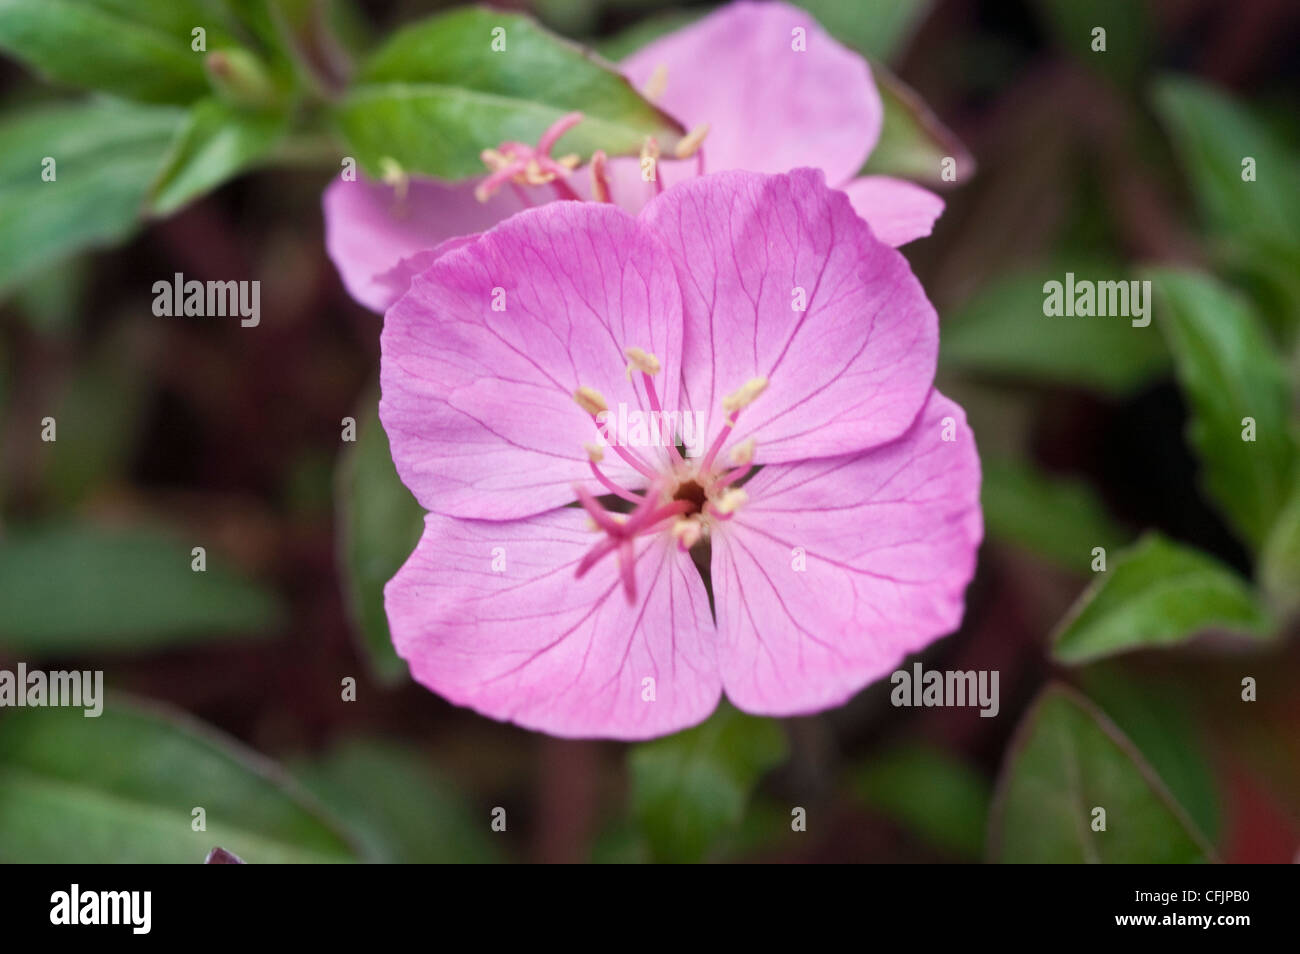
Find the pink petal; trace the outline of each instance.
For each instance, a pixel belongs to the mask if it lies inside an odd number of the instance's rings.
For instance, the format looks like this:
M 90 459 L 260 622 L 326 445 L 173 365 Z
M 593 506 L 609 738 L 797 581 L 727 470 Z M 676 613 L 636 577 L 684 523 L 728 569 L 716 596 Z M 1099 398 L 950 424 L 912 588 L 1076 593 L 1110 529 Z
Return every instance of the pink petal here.
M 935 222 L 942 213 L 946 204 L 939 196 L 913 183 L 885 176 L 869 176 L 855 179 L 842 187 L 859 215 L 869 223 L 877 238 L 896 248 L 931 234 Z
M 707 171 L 738 169 L 777 173 L 803 166 L 822 167 L 831 183 L 845 182 L 860 169 L 879 136 L 884 109 L 864 58 L 835 42 L 808 13 L 786 3 L 732 3 L 690 26 L 671 33 L 630 56 L 620 66 L 636 87 L 643 90 L 660 64 L 666 68 L 667 87 L 656 103 L 689 128 L 708 122 L 712 128 L 704 144 Z M 794 50 L 794 30 L 804 30 L 805 50 Z
M 607 561 L 576 581 L 573 568 L 598 536 L 584 529 L 585 512 L 566 508 L 522 521 L 498 522 L 454 520 L 430 514 L 418 548 L 384 591 L 395 648 L 409 662 L 414 679 L 453 702 L 488 716 L 559 736 L 639 739 L 669 733 L 702 721 L 716 706 L 720 692 L 708 598 L 697 570 L 666 533 L 637 543 L 638 603 L 630 607 L 622 594 L 614 564 Z M 653 701 L 647 701 L 648 680 L 653 679 Z
M 961 408 L 935 391 L 914 426 L 900 439 L 861 455 L 766 467 L 745 486 L 751 500 L 713 538 L 712 578 L 719 626 L 719 664 L 727 697 L 747 712 L 776 715 L 811 712 L 843 703 L 861 688 L 893 671 L 903 657 L 960 626 L 965 589 L 973 574 L 983 526 L 979 502 L 980 468 L 974 441 Z M 946 418 L 953 419 L 955 441 L 942 441 Z M 806 570 L 795 570 L 798 548 L 804 548 Z
M 468 518 L 509 519 L 538 513 L 572 501 L 575 481 L 599 495 L 606 492 L 592 477 L 584 445 L 599 442 L 591 417 L 574 402 L 574 392 L 585 385 L 602 393 L 615 416 L 621 402 L 629 413 L 649 410 L 640 377 L 629 380 L 625 347 L 635 346 L 657 355 L 663 367 L 655 382 L 665 409 L 677 409 L 682 330 L 680 296 L 671 267 L 648 231 L 627 213 L 608 205 L 560 201 L 515 215 L 474 242 L 439 258 L 387 313 L 381 341 L 381 416 L 400 476 L 427 510 Z M 630 490 L 636 486 L 631 469 L 607 449 L 604 470 Z M 645 459 L 662 459 L 663 448 L 636 448 Z M 493 310 L 493 301 L 504 302 L 504 311 Z
M 351 296 L 371 310 L 382 312 L 404 293 L 416 267 L 399 267 L 403 260 L 435 248 L 447 239 L 479 232 L 525 207 L 525 203 L 510 189 L 503 190 L 483 204 L 473 196 L 474 183 L 451 185 L 425 180 L 410 181 L 405 199 L 399 202 L 392 187 L 364 180 L 346 181 L 336 178 L 323 194 L 326 248 Z
M 684 183 L 654 200 L 640 215 L 669 251 L 682 291 L 684 317 L 683 402 L 707 417 L 707 435 L 719 432 L 722 398 L 756 376 L 769 378 L 769 388 L 740 417 L 732 441 L 756 437 L 760 464 L 853 453 L 897 437 L 910 425 L 927 397 L 935 371 L 938 342 L 937 316 L 903 256 L 877 239 L 855 213 L 844 193 L 826 188 L 819 171 L 805 169 L 775 177 L 743 172 L 719 173 Z M 803 312 L 795 309 L 800 288 L 806 300 Z

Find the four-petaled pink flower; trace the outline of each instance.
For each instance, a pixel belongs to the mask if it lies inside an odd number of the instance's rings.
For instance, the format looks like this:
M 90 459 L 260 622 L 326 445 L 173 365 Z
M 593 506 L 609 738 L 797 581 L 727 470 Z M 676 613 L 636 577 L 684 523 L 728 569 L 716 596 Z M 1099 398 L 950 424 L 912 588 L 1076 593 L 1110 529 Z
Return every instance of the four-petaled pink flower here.
M 842 192 L 828 188 L 820 171 L 803 169 L 780 175 L 733 171 L 692 178 L 653 198 L 636 217 L 608 203 L 557 202 L 523 212 L 439 257 L 387 313 L 382 338 L 380 413 L 399 473 L 429 513 L 419 547 L 384 591 L 393 641 L 417 680 L 457 704 L 552 735 L 633 739 L 668 733 L 702 721 L 725 695 L 743 711 L 773 715 L 805 713 L 840 704 L 914 651 L 958 627 L 982 532 L 978 457 L 961 408 L 932 389 L 937 352 L 937 316 L 902 256 L 875 236 Z M 675 422 L 669 439 L 631 439 L 618 422 L 634 411 L 646 419 Z M 713 605 L 691 553 L 707 545 Z M 683 452 L 685 422 L 700 420 L 703 439 Z
M 879 137 L 884 110 L 866 61 L 828 36 L 807 12 L 786 4 L 737 2 L 650 44 L 623 62 L 622 73 L 695 134 L 687 139 L 695 147 L 706 130 L 699 152 L 687 160 L 661 155 L 653 182 L 644 181 L 638 157 L 594 161 L 595 180 L 580 171 L 565 179 L 577 157 L 550 157 L 558 137 L 580 118 L 563 116 L 533 148 L 513 141 L 482 152 L 490 174 L 478 183 L 447 184 L 414 179 L 400 189 L 378 183 L 335 180 L 324 196 L 327 249 L 352 297 L 374 310 L 383 311 L 402 295 L 412 279 L 443 252 L 524 208 L 558 199 L 606 198 L 634 213 L 659 191 L 702 171 L 745 170 L 777 174 L 801 167 L 822 168 L 829 183 L 843 189 L 879 238 L 895 247 L 927 235 L 944 207 L 941 199 L 917 185 L 887 176 L 857 176 Z

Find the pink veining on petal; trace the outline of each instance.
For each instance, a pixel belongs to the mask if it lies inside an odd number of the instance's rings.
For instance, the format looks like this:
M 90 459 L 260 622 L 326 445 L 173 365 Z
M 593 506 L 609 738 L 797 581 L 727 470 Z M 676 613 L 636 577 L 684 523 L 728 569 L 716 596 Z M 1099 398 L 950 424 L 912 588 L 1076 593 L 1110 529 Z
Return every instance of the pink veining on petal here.
M 559 736 L 643 739 L 676 731 L 702 721 L 718 703 L 720 687 L 707 593 L 690 559 L 662 539 L 648 543 L 635 557 L 645 582 L 637 604 L 626 603 L 613 576 L 591 574 L 575 581 L 574 568 L 591 542 L 580 510 L 563 509 L 517 522 L 462 521 L 430 514 L 417 549 L 385 590 L 385 604 L 397 652 L 410 663 L 413 678 L 457 704 L 468 706 L 488 716 Z
M 773 715 L 805 713 L 841 704 L 864 686 L 891 672 L 905 655 L 956 629 L 962 618 L 965 588 L 972 576 L 983 529 L 979 501 L 980 469 L 973 436 L 960 407 L 935 391 L 908 433 L 890 443 L 861 454 L 765 467 L 748 485 L 751 501 L 713 540 L 713 578 L 719 630 L 719 663 L 727 697 L 745 711 Z

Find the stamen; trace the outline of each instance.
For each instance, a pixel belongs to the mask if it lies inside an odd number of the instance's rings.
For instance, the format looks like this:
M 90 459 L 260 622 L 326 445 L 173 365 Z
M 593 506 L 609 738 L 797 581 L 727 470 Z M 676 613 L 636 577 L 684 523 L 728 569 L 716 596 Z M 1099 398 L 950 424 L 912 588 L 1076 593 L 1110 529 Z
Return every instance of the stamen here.
M 598 202 L 611 203 L 612 199 L 607 173 L 607 156 L 603 150 L 597 150 L 592 156 L 590 167 L 593 199 Z
M 674 156 L 678 159 L 688 159 L 696 154 L 710 130 L 709 124 L 705 123 L 694 128 L 678 142 L 674 149 Z
M 650 78 L 644 87 L 643 96 L 653 102 L 661 98 L 665 92 L 668 80 L 668 72 L 666 64 L 661 63 L 656 65 Z
M 768 380 L 764 377 L 756 377 L 746 382 L 741 388 L 724 398 L 723 403 L 724 410 L 731 412 L 737 411 L 751 404 L 768 387 Z
M 379 162 L 381 174 L 381 178 L 384 183 L 393 187 L 398 203 L 404 203 L 408 192 L 410 178 L 400 164 L 394 159 L 390 157 L 382 157 Z
M 585 411 L 594 416 L 600 413 L 608 411 L 608 406 L 603 396 L 596 390 L 587 386 L 581 386 L 574 393 L 575 402 Z
M 585 118 L 582 112 L 576 111 L 564 115 L 554 122 L 542 135 L 538 141 L 537 152 L 544 155 L 549 156 L 551 150 L 561 137 Z
M 481 150 L 480 157 L 491 174 L 475 188 L 475 196 L 480 201 L 485 201 L 507 182 L 523 185 L 538 186 L 550 183 L 560 199 L 577 199 L 581 198 L 562 180 L 580 164 L 580 157 L 574 154 L 558 158 L 551 157 L 550 152 L 562 135 L 583 119 L 583 113 L 573 112 L 561 117 L 543 132 L 535 148 L 519 142 L 507 141 L 494 148 Z
M 756 438 L 750 437 L 740 444 L 736 445 L 729 453 L 729 459 L 731 463 L 736 466 L 744 466 L 750 464 L 753 460 L 756 448 Z
M 672 528 L 672 533 L 677 542 L 680 549 L 684 551 L 690 550 L 701 538 L 703 534 L 703 528 L 699 521 L 691 518 L 684 518 L 676 521 Z
M 649 353 L 638 347 L 625 347 L 625 354 L 636 368 L 648 375 L 657 375 L 661 369 L 661 364 L 655 355 Z
M 709 503 L 711 510 L 724 519 L 730 518 L 738 508 L 744 505 L 748 500 L 748 495 L 742 488 L 728 488 L 717 501 Z
M 663 190 L 662 182 L 658 173 L 657 164 L 660 153 L 657 141 L 652 137 L 647 137 L 643 145 L 640 155 L 640 167 L 645 180 L 647 168 L 650 173 L 650 179 L 654 184 L 656 194 L 661 194 Z

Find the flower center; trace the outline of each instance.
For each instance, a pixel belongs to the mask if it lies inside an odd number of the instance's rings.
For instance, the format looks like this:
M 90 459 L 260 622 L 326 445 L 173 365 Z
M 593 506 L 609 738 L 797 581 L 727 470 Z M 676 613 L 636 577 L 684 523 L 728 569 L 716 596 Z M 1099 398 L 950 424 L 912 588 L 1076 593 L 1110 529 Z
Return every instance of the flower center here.
M 578 565 L 579 577 L 610 553 L 617 553 L 623 587 L 629 602 L 636 602 L 634 539 L 650 533 L 671 533 L 681 550 L 689 550 L 747 501 L 745 491 L 733 485 L 750 473 L 756 445 L 752 438 L 732 447 L 726 465 L 717 460 L 731 435 L 741 410 L 758 397 L 767 386 L 766 378 L 754 378 L 723 400 L 724 424 L 703 457 L 684 457 L 677 447 L 676 434 L 667 433 L 654 445 L 667 450 L 648 459 L 639 448 L 626 446 L 621 435 L 614 435 L 608 406 L 601 393 L 585 385 L 574 393 L 575 402 L 591 416 L 602 443 L 585 445 L 592 474 L 608 492 L 634 505 L 630 513 L 613 513 L 602 506 L 598 498 L 581 486 L 574 486 L 579 501 L 591 517 L 594 528 L 603 535 Z M 653 420 L 676 417 L 664 414 L 653 380 L 662 368 L 655 356 L 639 348 L 627 348 L 630 375 L 639 369 Z M 647 481 L 639 492 L 623 487 L 600 469 L 607 446 Z

